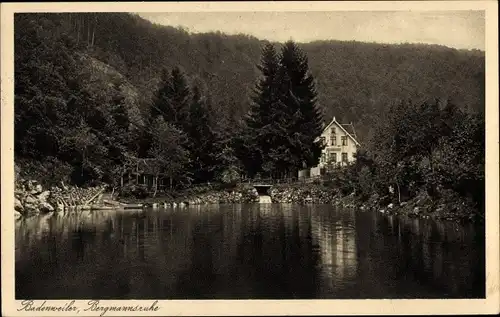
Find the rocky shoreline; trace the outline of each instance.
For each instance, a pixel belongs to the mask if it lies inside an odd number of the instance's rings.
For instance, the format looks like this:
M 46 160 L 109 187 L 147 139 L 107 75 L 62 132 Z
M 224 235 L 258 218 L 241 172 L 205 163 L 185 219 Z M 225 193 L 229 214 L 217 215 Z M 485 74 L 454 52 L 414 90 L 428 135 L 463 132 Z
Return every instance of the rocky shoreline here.
M 440 198 L 433 200 L 426 192 L 422 192 L 410 200 L 399 203 L 396 197 L 372 195 L 369 199 L 363 201 L 353 193 L 346 196 L 330 188 L 319 185 L 305 184 L 307 185 L 293 185 L 275 186 L 270 191 L 271 201 L 274 203 L 295 203 L 304 204 L 308 203 L 325 204 L 330 204 L 346 208 L 356 208 L 363 211 L 369 211 L 378 212 L 391 215 L 404 215 L 417 218 L 431 218 L 444 220 L 463 221 L 484 221 L 484 217 L 471 202 L 461 197 L 450 191 L 444 191 Z
M 33 180 L 21 180 L 16 182 L 15 191 L 15 218 L 26 217 L 53 212 L 63 212 L 72 209 L 90 209 L 101 200 L 105 188 L 101 186 L 99 187 L 82 188 L 64 185 L 54 186 L 49 189 L 44 189 L 42 185 L 38 182 Z
M 156 208 L 163 207 L 181 207 L 191 205 L 226 204 L 239 204 L 259 202 L 259 194 L 253 186 L 247 185 L 239 185 L 233 188 L 219 189 L 190 190 L 183 192 L 177 193 L 176 197 L 167 196 L 143 199 L 131 199 L 121 198 L 109 201 L 102 199 L 105 191 L 105 186 L 85 188 L 62 185 L 44 189 L 38 181 L 29 180 L 16 182 L 15 197 L 15 218 L 27 217 L 54 212 L 64 212 L 70 210 L 81 210 L 115 208 L 122 208 L 128 204 L 137 208 L 150 207 Z M 424 192 L 409 200 L 400 203 L 393 197 L 381 197 L 374 195 L 363 201 L 353 194 L 346 196 L 330 188 L 317 184 L 296 184 L 294 185 L 275 185 L 268 191 L 272 203 L 323 204 L 330 204 L 345 208 L 356 208 L 362 211 L 370 211 L 393 215 L 405 215 L 412 217 L 458 220 L 484 221 L 484 218 L 471 203 L 448 191 L 437 200 L 433 200 Z
M 214 191 L 193 195 L 188 197 L 183 201 L 189 205 L 213 204 L 236 203 L 248 203 L 259 202 L 259 195 L 256 189 L 252 187 L 241 186 L 231 190 L 219 191 Z
M 167 196 L 145 199 L 118 199 L 121 201 L 130 203 L 143 202 L 145 206 L 174 206 L 197 205 L 220 204 L 226 204 L 231 203 L 238 204 L 259 202 L 259 195 L 256 189 L 251 186 L 239 185 L 234 188 L 222 190 L 208 190 L 196 192 L 181 192 L 175 197 Z

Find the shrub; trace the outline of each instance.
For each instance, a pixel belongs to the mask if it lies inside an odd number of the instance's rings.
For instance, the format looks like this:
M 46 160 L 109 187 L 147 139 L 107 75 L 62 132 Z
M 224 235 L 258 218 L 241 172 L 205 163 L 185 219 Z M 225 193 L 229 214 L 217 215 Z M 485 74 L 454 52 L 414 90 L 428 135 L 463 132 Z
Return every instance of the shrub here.
M 137 199 L 144 199 L 148 197 L 149 193 L 147 186 L 143 185 L 130 184 L 129 186 L 128 184 L 123 186 L 120 190 L 120 196 L 123 197 L 133 197 Z
M 60 184 L 62 182 L 67 183 L 71 183 L 71 175 L 73 171 L 73 167 L 68 163 L 61 161 L 54 157 L 48 157 L 41 161 L 23 160 L 18 160 L 16 163 L 17 170 L 16 171 L 16 179 L 33 179 L 39 181 L 44 186 L 48 187 Z
M 229 167 L 222 171 L 220 175 L 219 176 L 219 180 L 220 180 L 222 184 L 228 185 L 232 185 L 233 186 L 237 184 L 240 179 L 240 176 L 238 168 L 234 166 L 229 166 Z

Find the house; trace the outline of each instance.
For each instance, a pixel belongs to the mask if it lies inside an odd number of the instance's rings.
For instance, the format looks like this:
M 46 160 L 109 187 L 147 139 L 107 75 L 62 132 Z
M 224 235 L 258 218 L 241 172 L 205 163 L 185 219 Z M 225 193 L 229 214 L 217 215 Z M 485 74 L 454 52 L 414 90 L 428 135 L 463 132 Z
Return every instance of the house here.
M 299 171 L 299 178 L 310 177 L 317 176 L 323 174 L 326 167 L 331 165 L 344 166 L 355 160 L 355 154 L 360 145 L 356 138 L 356 134 L 352 123 L 348 124 L 340 124 L 334 116 L 333 119 L 324 129 L 320 137 L 316 138 L 316 142 L 322 142 L 325 146 L 321 155 L 319 164 L 314 168 Z

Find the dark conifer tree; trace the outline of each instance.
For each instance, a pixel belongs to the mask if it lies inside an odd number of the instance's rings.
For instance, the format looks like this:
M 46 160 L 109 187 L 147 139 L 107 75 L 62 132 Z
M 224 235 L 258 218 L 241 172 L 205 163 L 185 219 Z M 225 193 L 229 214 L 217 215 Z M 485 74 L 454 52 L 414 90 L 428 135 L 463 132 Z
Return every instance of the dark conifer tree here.
M 317 95 L 313 78 L 309 71 L 308 61 L 307 57 L 297 45 L 293 41 L 289 41 L 283 46 L 280 58 L 280 72 L 281 92 L 280 97 L 283 104 L 286 105 L 286 112 L 288 123 L 288 134 L 291 140 L 291 156 L 294 160 L 292 164 L 287 168 L 287 172 L 290 176 L 295 175 L 297 170 L 306 167 L 311 167 L 317 165 L 321 152 L 321 145 L 315 141 L 320 135 L 322 131 L 322 119 L 321 114 L 316 105 L 316 99 Z
M 163 71 L 159 88 L 156 94 L 154 102 L 151 110 L 152 118 L 156 117 L 158 115 L 162 115 L 165 121 L 172 124 L 179 129 L 184 130 L 188 127 L 190 95 L 190 91 L 184 75 L 178 67 L 175 67 L 170 74 L 165 70 Z
M 247 121 L 250 128 L 259 129 L 271 123 L 271 113 L 273 104 L 279 99 L 277 81 L 279 68 L 277 54 L 272 44 L 268 44 L 263 48 L 261 62 L 258 68 L 261 72 L 263 77 L 258 82 L 254 90 L 253 104 L 252 104 L 249 117 Z
M 172 92 L 171 103 L 174 109 L 173 116 L 174 114 L 173 122 L 179 129 L 186 130 L 189 125 L 189 119 L 190 95 L 190 90 L 187 81 L 183 72 L 176 66 L 171 73 L 171 82 Z
M 210 125 L 210 119 L 207 111 L 206 102 L 198 86 L 194 86 L 192 90 L 193 91 L 189 115 L 189 127 L 187 131 L 187 134 L 189 138 L 189 149 L 191 156 L 191 164 L 192 174 L 195 181 L 207 181 L 211 179 L 213 174 L 214 163 L 212 157 L 213 145 L 215 137 Z
M 273 146 L 273 125 L 275 118 L 275 108 L 279 99 L 279 92 L 278 79 L 279 67 L 277 54 L 272 44 L 267 44 L 262 51 L 261 63 L 258 67 L 262 74 L 262 78 L 258 81 L 254 90 L 253 102 L 251 106 L 249 114 L 246 119 L 246 124 L 247 128 L 245 132 L 244 148 L 243 152 L 245 153 L 244 162 L 250 174 L 253 175 L 257 173 L 270 172 L 269 164 L 263 165 L 270 159 L 269 155 L 270 151 Z M 263 168 L 263 166 L 268 166 L 268 168 Z

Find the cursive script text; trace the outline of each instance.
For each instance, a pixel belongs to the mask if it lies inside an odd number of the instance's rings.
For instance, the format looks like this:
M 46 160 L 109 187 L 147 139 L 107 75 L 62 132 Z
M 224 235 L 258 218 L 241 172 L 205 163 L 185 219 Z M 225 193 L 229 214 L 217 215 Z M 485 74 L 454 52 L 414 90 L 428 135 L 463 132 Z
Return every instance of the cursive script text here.
M 139 305 L 107 305 L 101 304 L 99 300 L 92 300 L 88 302 L 88 307 L 84 311 L 100 312 L 100 316 L 104 316 L 108 311 L 119 312 L 142 312 L 157 311 L 160 309 L 157 305 L 159 301 L 154 301 L 151 305 L 147 306 Z

